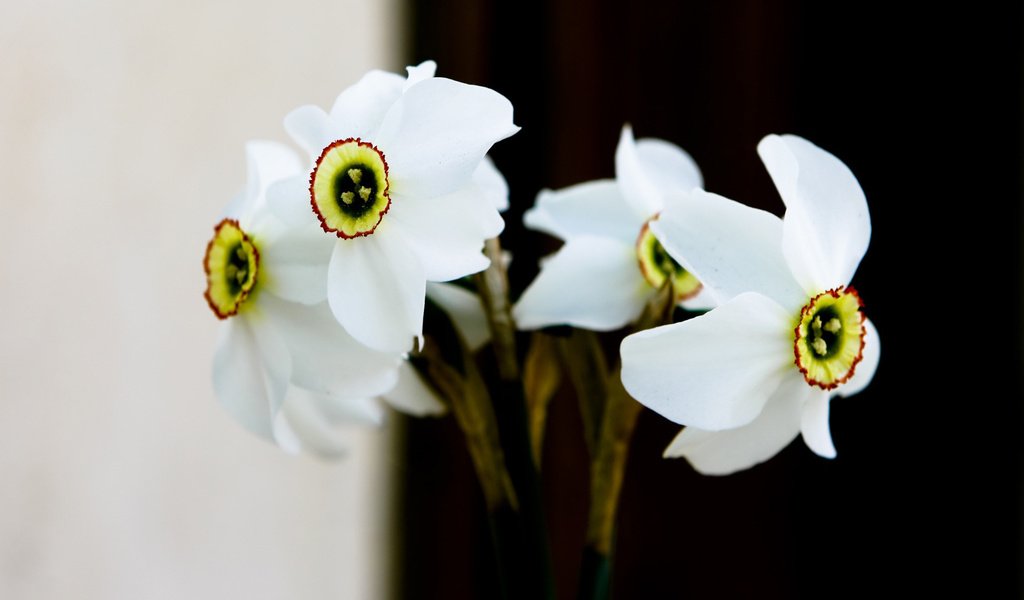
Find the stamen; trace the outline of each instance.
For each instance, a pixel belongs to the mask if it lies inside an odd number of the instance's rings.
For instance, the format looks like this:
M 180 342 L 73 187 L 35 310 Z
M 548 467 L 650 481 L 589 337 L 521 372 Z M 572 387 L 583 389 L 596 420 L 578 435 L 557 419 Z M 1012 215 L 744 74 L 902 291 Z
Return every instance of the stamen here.
M 347 170 L 347 173 L 350 178 L 355 184 L 359 184 L 361 182 L 362 172 L 360 169 L 355 168 Z M 366 200 L 365 196 L 363 199 Z
M 344 192 L 340 195 L 342 199 L 345 204 L 351 204 L 354 200 L 354 194 L 351 192 Z
M 818 337 L 812 340 L 812 344 L 813 348 L 817 354 L 824 356 L 828 350 L 827 345 L 823 338 Z
M 824 327 L 825 331 L 834 334 L 838 332 L 841 328 L 841 323 L 839 319 L 834 316 Z
M 364 201 L 368 200 L 371 192 L 370 188 L 363 186 L 358 190 L 359 197 Z

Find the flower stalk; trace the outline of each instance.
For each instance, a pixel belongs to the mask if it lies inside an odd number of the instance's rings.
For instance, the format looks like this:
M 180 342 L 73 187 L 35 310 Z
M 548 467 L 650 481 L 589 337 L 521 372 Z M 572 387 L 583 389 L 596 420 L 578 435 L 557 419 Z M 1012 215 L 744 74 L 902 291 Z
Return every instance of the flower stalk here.
M 638 417 L 643 407 L 626 392 L 620 379 L 621 366 L 617 366 L 605 382 L 606 393 L 600 426 L 591 460 L 590 506 L 585 550 L 582 562 L 578 597 L 582 600 L 607 599 L 610 593 L 610 577 L 617 510 L 628 458 L 629 448 Z M 647 304 L 636 324 L 638 331 L 671 321 L 675 294 L 672 283 L 667 281 Z

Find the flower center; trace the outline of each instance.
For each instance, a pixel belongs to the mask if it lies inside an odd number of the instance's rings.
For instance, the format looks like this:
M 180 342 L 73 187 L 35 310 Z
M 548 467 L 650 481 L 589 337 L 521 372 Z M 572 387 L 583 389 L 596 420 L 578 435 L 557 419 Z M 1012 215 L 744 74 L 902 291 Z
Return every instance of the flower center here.
M 694 275 L 687 271 L 669 255 L 650 230 L 649 221 L 642 227 L 636 243 L 636 250 L 641 272 L 648 283 L 659 290 L 667 279 L 671 282 L 677 302 L 694 296 L 700 291 L 702 284 Z
M 349 239 L 372 234 L 390 207 L 388 167 L 382 152 L 372 144 L 356 138 L 334 141 L 323 150 L 310 177 L 310 194 L 312 207 L 325 232 L 334 233 L 340 238 Z
M 204 295 L 211 309 L 222 320 L 236 314 L 255 286 L 259 262 L 259 253 L 252 241 L 240 227 L 236 220 L 224 219 L 215 228 L 214 236 L 208 244 L 204 260 L 204 267 L 207 277 L 207 286 Z
M 850 378 L 862 357 L 865 332 L 860 297 L 852 287 L 840 287 L 817 295 L 801 310 L 798 323 L 794 331 L 794 348 L 795 362 L 808 384 L 827 390 L 833 389 Z

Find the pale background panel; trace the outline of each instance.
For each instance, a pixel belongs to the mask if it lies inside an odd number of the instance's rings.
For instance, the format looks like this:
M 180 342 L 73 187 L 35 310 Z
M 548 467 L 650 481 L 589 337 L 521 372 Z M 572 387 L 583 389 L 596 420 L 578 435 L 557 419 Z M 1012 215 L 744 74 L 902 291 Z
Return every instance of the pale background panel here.
M 245 182 L 244 142 L 252 137 L 287 141 L 280 122 L 288 110 L 306 102 L 328 107 L 337 93 L 371 67 L 398 69 L 401 35 L 397 2 L 220 1 L 172 2 L 44 0 L 0 5 L 0 352 L 0 598 L 375 598 L 386 593 L 388 481 L 395 469 L 386 432 L 357 432 L 354 454 L 340 464 L 290 457 L 241 430 L 216 403 L 210 386 L 210 361 L 219 324 L 203 302 L 202 254 L 221 209 Z

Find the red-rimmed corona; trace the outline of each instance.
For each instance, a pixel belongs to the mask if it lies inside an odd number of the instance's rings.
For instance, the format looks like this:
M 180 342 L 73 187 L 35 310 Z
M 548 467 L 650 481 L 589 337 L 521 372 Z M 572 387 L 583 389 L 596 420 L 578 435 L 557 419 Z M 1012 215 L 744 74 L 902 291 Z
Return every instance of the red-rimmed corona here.
M 309 191 L 311 206 L 325 232 L 334 233 L 340 238 L 347 239 L 372 235 L 392 204 L 389 194 L 388 165 L 383 153 L 375 146 L 358 138 L 349 138 L 332 142 L 322 151 L 310 176 Z
M 839 287 L 817 295 L 801 309 L 800 319 L 794 330 L 793 350 L 795 363 L 807 382 L 826 390 L 833 390 L 853 376 L 858 363 L 862 360 L 866 332 L 861 298 L 853 287 Z
M 204 268 L 207 280 L 207 285 L 204 295 L 210 308 L 218 318 L 225 319 L 238 313 L 246 300 L 255 289 L 260 262 L 258 249 L 251 239 L 241 228 L 238 221 L 234 219 L 224 219 L 214 228 L 214 236 L 208 243 L 204 259 Z

